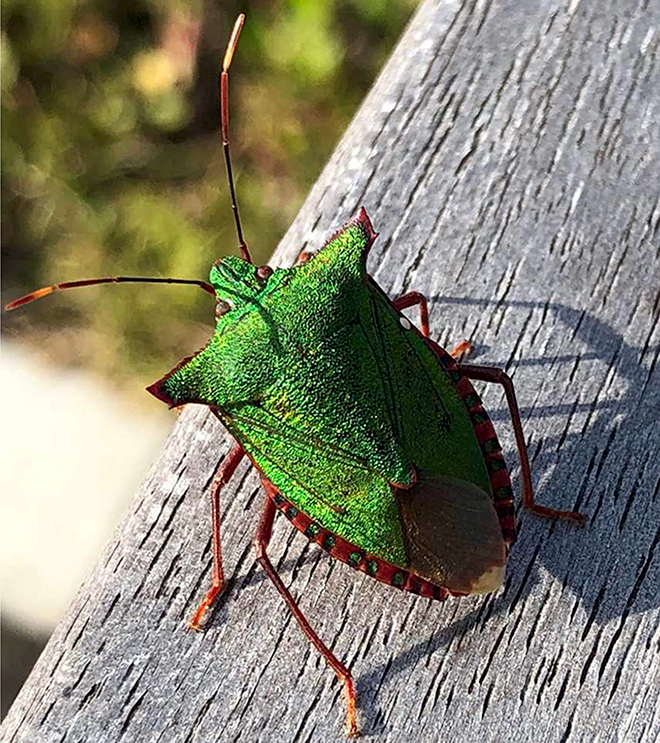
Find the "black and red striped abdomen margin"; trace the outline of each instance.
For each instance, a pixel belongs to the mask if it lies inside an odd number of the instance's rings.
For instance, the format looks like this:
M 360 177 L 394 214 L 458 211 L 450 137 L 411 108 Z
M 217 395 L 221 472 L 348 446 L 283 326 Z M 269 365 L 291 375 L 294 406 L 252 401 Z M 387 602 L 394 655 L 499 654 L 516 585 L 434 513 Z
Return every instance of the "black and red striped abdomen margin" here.
M 262 476 L 262 481 L 267 494 L 288 520 L 311 541 L 319 545 L 334 558 L 384 583 L 421 596 L 437 600 L 445 600 L 448 595 L 463 596 L 467 594 L 450 591 L 442 586 L 438 586 L 410 571 L 403 569 L 367 552 L 337 535 L 325 529 L 283 497 L 275 487 Z M 443 349 L 430 339 L 424 338 L 455 386 L 469 413 L 473 427 L 484 457 L 491 485 L 493 502 L 500 524 L 505 542 L 509 545 L 516 540 L 516 523 L 513 496 L 510 479 L 497 437 L 491 421 L 470 381 L 463 375 L 454 359 Z
M 505 542 L 509 545 L 514 543 L 517 535 L 513 493 L 509 475 L 497 436 L 489 416 L 482 404 L 479 396 L 470 382 L 460 370 L 454 358 L 431 339 L 423 338 L 436 355 L 441 365 L 445 370 L 454 384 L 467 409 L 486 464 L 492 491 L 493 502 L 501 527 Z
M 436 585 L 414 573 L 393 565 L 379 557 L 369 554 L 359 547 L 322 527 L 284 498 L 268 480 L 261 479 L 267 494 L 273 501 L 275 505 L 297 529 L 303 533 L 310 541 L 319 545 L 334 558 L 388 585 L 431 599 L 444 600 L 449 593 L 457 596 L 466 594 L 453 593 L 442 587 Z

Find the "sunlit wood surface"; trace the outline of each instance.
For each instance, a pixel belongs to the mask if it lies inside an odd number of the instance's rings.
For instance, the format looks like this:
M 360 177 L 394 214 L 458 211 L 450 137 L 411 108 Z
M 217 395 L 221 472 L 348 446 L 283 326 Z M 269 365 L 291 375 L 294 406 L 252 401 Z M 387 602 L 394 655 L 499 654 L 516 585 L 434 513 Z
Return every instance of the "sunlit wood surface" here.
M 271 557 L 313 625 L 356 676 L 361 725 L 366 739 L 389 741 L 655 741 L 659 739 L 660 471 L 660 330 L 660 62 L 657 2 L 424 2 L 274 257 L 274 264 L 289 265 L 301 249 L 313 250 L 363 204 L 381 235 L 371 253 L 369 268 L 391 297 L 415 289 L 429 296 L 432 335 L 446 346 L 467 337 L 476 345 L 475 362 L 505 367 L 516 383 L 540 503 L 581 509 L 590 516 L 585 531 L 521 515 L 519 540 L 511 554 L 505 587 L 495 595 L 435 603 L 388 588 L 332 560 L 278 518 Z M 255 473 L 243 464 L 224 499 L 223 547 L 230 584 L 206 634 L 186 632 L 185 624 L 210 579 L 209 512 L 203 491 L 230 443 L 213 416 L 192 407 L 184 412 L 128 514 L 62 622 L 3 725 L 3 741 L 177 741 L 341 741 L 345 711 L 339 685 L 300 631 L 253 558 L 251 542 L 264 496 Z M 484 388 L 484 397 L 502 437 L 517 487 L 518 470 L 502 391 Z

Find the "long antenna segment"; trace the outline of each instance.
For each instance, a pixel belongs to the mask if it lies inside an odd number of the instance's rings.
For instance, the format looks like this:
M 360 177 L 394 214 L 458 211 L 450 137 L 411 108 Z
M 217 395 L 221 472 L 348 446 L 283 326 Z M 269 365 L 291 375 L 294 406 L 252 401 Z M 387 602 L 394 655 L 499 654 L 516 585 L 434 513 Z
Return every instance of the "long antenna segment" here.
M 116 276 L 65 282 L 40 288 L 6 304 L 5 309 L 10 311 L 56 292 L 68 289 L 112 283 L 155 283 L 192 285 L 198 286 L 211 295 L 215 296 L 215 292 L 212 286 L 205 281 L 170 278 L 157 278 Z
M 240 252 L 243 259 L 249 263 L 253 262 L 243 235 L 236 195 L 231 163 L 229 137 L 229 98 L 228 83 L 229 77 L 228 73 L 246 16 L 241 13 L 237 18 L 225 53 L 220 80 L 221 118 L 221 129 L 223 150 L 229 184 L 232 208 L 235 220 Z
M 223 149 L 227 171 L 233 212 L 236 224 L 239 246 L 242 258 L 249 263 L 253 262 L 243 235 L 235 191 L 230 155 L 228 130 L 229 123 L 228 72 L 245 19 L 245 14 L 240 14 L 235 23 L 224 57 L 220 81 L 221 105 L 221 128 Z M 159 283 L 196 285 L 215 297 L 215 292 L 212 286 L 203 281 L 169 278 L 155 278 L 116 276 L 65 282 L 41 288 L 27 294 L 5 305 L 5 310 L 12 310 L 57 292 L 68 289 L 111 283 Z

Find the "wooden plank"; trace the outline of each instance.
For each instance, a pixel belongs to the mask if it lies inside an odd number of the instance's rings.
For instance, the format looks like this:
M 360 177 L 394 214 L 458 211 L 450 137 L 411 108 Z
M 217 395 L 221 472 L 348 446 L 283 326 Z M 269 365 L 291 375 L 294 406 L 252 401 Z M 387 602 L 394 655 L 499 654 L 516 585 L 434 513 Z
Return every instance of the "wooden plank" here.
M 503 589 L 495 595 L 436 603 L 397 592 L 330 560 L 279 518 L 272 547 L 273 560 L 319 633 L 355 672 L 364 734 L 386 741 L 524 741 L 655 741 L 660 737 L 659 584 L 660 305 L 660 95 L 658 5 L 627 2 L 424 2 L 275 255 L 274 263 L 289 264 L 300 249 L 314 249 L 363 203 L 381 234 L 370 258 L 370 268 L 391 297 L 415 288 L 430 298 L 432 333 L 446 346 L 467 336 L 478 345 L 474 362 L 506 367 L 516 383 L 540 502 L 559 507 L 578 507 L 590 515 L 585 531 L 524 516 Z M 210 560 L 207 504 L 201 492 L 230 443 L 215 419 L 192 406 L 182 414 L 127 517 L 56 632 L 3 725 L 4 741 L 323 741 L 341 739 L 344 712 L 339 685 L 298 630 L 275 591 L 254 564 L 251 542 L 263 498 L 255 474 L 243 465 L 224 498 L 224 551 L 231 582 L 207 633 L 188 633 L 183 626 L 207 585 Z M 486 388 L 483 393 L 513 463 L 513 442 L 501 391 Z

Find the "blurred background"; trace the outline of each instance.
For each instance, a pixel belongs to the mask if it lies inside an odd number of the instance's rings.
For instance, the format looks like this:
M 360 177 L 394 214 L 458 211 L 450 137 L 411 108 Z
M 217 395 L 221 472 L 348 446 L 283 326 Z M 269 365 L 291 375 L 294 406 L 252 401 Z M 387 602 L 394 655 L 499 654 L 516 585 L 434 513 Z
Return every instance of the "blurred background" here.
M 256 262 L 265 262 L 287 228 L 415 8 L 417 0 L 276 0 L 247 3 L 194 0 L 2 0 L 2 285 L 3 303 L 39 286 L 60 281 L 118 274 L 206 279 L 211 262 L 236 247 L 218 128 L 218 70 L 236 14 L 246 12 L 247 20 L 231 71 L 231 129 L 233 162 L 244 229 Z M 2 316 L 1 431 L 2 711 L 3 715 L 60 616 L 118 521 L 174 420 L 162 405 L 143 389 L 208 339 L 214 312 L 211 298 L 194 288 L 126 285 L 75 290 Z

